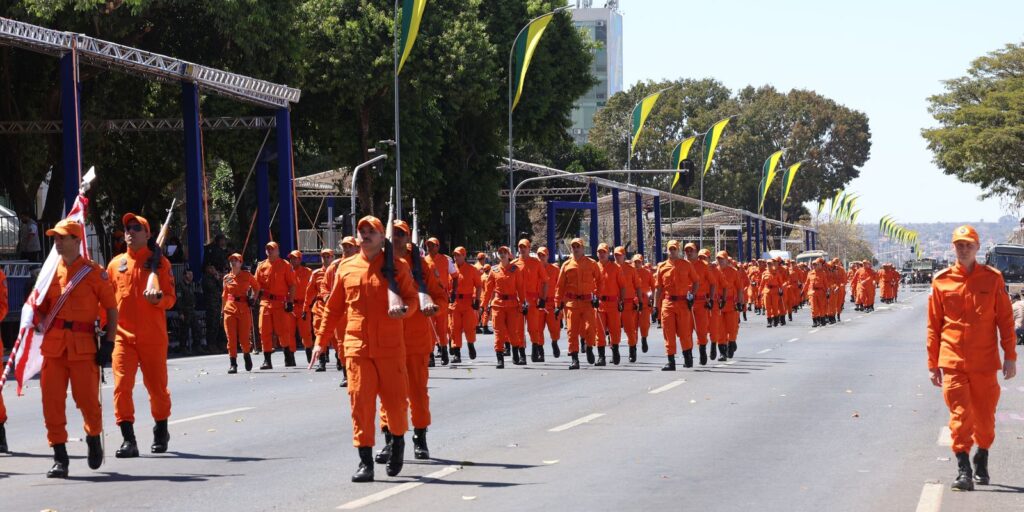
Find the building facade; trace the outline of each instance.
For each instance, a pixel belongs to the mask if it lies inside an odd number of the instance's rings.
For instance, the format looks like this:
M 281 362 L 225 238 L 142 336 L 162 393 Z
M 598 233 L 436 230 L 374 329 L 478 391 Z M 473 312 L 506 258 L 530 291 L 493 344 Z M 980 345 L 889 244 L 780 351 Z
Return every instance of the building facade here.
M 604 1 L 604 7 L 598 8 L 593 6 L 594 0 L 576 0 L 575 9 L 571 10 L 575 27 L 588 33 L 590 39 L 598 43 L 599 47 L 593 50 L 594 59 L 591 64 L 591 73 L 598 83 L 575 102 L 572 114 L 572 126 L 569 133 L 578 146 L 587 142 L 589 132 L 593 125 L 593 119 L 597 111 L 604 107 L 609 97 L 623 90 L 623 19 L 616 0 Z

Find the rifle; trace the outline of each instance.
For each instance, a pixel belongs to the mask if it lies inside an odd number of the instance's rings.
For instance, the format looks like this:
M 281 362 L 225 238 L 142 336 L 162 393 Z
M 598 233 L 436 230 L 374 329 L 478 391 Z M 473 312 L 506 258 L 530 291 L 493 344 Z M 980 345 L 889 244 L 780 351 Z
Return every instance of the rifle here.
M 408 309 L 400 295 L 397 280 L 397 275 L 394 256 L 394 249 L 391 243 L 391 238 L 393 234 L 394 210 L 394 189 L 390 189 L 390 198 L 388 204 L 388 217 L 383 249 L 384 253 L 384 260 L 381 271 L 388 283 L 388 295 L 389 311 L 394 308 L 400 308 L 404 311 Z
M 438 308 L 429 294 L 422 271 L 421 254 L 419 246 L 418 229 L 418 213 L 416 207 L 416 202 L 413 198 L 412 205 L 412 214 L 413 218 L 412 235 L 412 247 L 410 253 L 411 271 L 418 290 L 419 305 L 421 310 L 425 312 Z
M 158 297 L 162 297 L 162 291 L 160 287 L 157 273 L 159 268 L 162 257 L 162 248 L 166 241 L 171 220 L 176 202 L 176 198 L 172 198 L 172 202 L 167 211 L 167 215 L 163 224 L 155 240 L 150 239 L 152 254 L 146 266 L 150 269 L 150 274 L 147 280 L 147 290 L 154 290 L 158 292 Z

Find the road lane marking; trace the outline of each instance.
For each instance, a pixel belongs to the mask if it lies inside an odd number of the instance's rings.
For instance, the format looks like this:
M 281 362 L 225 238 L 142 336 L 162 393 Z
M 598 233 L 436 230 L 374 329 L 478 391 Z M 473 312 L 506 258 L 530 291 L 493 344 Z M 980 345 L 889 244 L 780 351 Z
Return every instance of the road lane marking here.
M 937 440 L 937 444 L 941 446 L 952 446 L 952 442 L 951 431 L 948 426 L 945 426 L 940 429 L 940 432 Z
M 809 334 L 813 334 L 818 332 L 819 329 L 813 329 L 809 331 Z
M 685 379 L 681 379 L 669 383 L 653 390 L 649 391 L 649 394 L 658 394 L 667 391 L 676 387 L 686 382 Z
M 568 423 L 549 429 L 549 432 L 559 432 L 564 431 L 589 422 L 601 417 L 605 415 L 604 413 L 595 413 L 583 417 Z
M 422 477 L 417 481 L 405 483 L 338 506 L 336 510 L 352 510 L 376 503 L 404 492 L 411 490 L 424 484 L 442 479 L 460 470 L 460 466 L 449 466 L 440 470 Z
M 772 351 L 772 349 L 770 348 L 766 349 L 764 349 L 756 353 L 759 354 L 764 354 Z
M 799 340 L 799 338 L 793 338 L 791 339 L 786 342 L 791 343 Z
M 936 483 L 926 483 L 923 487 L 916 510 L 916 512 L 937 512 L 940 510 L 944 485 Z
M 252 410 L 256 407 L 243 407 L 219 412 L 209 413 L 185 418 L 171 421 L 168 422 L 168 425 L 172 425 L 214 417 Z

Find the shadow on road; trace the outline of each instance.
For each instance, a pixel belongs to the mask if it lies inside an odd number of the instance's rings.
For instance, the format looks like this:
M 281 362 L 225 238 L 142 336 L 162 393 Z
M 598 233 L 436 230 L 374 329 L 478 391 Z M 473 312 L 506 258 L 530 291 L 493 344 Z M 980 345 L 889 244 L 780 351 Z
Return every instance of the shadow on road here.
M 205 455 L 173 451 L 169 451 L 167 455 L 172 455 L 179 459 L 198 460 L 216 460 L 228 462 L 259 462 L 271 460 L 287 460 L 280 458 L 246 457 L 242 456 L 229 456 Z
M 430 466 L 434 465 L 443 466 L 483 467 L 490 467 L 508 469 L 529 469 L 539 467 L 539 465 L 523 464 L 516 464 L 494 463 L 467 461 L 460 461 L 436 458 L 432 458 L 428 461 L 423 462 L 413 461 L 407 461 L 405 465 L 417 465 Z
M 71 481 L 82 481 L 100 483 L 139 482 L 156 481 L 174 483 L 186 483 L 205 482 L 212 478 L 239 477 L 244 476 L 237 474 L 188 474 L 166 475 L 130 475 L 114 472 L 106 472 L 91 476 L 72 476 L 67 479 Z
M 984 492 L 1001 493 L 1024 493 L 1024 487 L 1011 486 L 1007 485 L 993 484 L 988 485 L 990 486 L 977 486 L 976 491 Z

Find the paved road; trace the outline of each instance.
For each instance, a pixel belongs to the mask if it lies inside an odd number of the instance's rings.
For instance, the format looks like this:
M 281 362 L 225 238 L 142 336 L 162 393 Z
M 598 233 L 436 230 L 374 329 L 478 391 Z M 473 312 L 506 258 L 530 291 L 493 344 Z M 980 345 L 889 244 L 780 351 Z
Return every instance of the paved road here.
M 489 349 L 477 361 L 455 368 L 436 368 L 431 375 L 434 424 L 429 433 L 432 461 L 409 461 L 401 477 L 387 478 L 378 466 L 377 483 L 356 485 L 348 482 L 358 460 L 351 444 L 347 396 L 337 387 L 339 374 L 287 369 L 227 376 L 225 355 L 171 360 L 172 436 L 169 454 L 122 461 L 111 457 L 120 440 L 109 406 L 104 409 L 109 457 L 99 472 L 86 468 L 84 442 L 70 442 L 72 478 L 66 482 L 45 479 L 51 453 L 45 444 L 38 388 L 19 399 L 8 393 L 8 437 L 15 455 L 0 456 L 0 510 L 329 510 L 341 507 L 369 510 L 519 510 L 555 506 L 568 510 L 702 509 L 707 510 L 922 510 L 1024 510 L 1024 380 L 1005 382 L 992 458 L 993 485 L 974 493 L 953 494 L 947 489 L 956 469 L 941 438 L 946 415 L 939 391 L 928 383 L 923 346 L 925 293 L 906 293 L 899 305 L 879 307 L 872 315 L 849 314 L 843 325 L 812 330 L 806 309 L 786 328 L 765 329 L 756 315 L 743 328 L 736 360 L 673 373 L 657 371 L 664 362 L 658 330 L 651 349 L 637 364 L 567 371 L 567 358 L 496 371 Z M 150 444 L 149 420 L 137 423 L 141 447 Z M 69 411 L 71 436 L 81 436 L 81 418 Z M 136 402 L 140 411 L 148 410 L 141 384 Z M 104 403 L 111 404 L 110 388 L 104 389 Z

